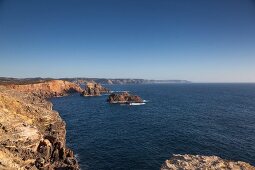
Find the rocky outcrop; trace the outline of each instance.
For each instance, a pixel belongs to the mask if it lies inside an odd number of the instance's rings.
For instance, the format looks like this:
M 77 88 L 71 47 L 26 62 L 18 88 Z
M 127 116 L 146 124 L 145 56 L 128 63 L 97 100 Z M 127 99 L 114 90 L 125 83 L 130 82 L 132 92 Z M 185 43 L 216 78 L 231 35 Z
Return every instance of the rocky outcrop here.
M 185 155 L 181 155 L 177 154 L 172 156 L 171 159 L 164 161 L 166 162 L 162 165 L 161 170 L 181 170 L 179 169 L 186 170 L 195 170 L 199 169 L 204 170 L 255 170 L 255 167 L 254 167 L 247 163 L 239 161 L 235 162 L 222 159 L 220 157 L 214 156 L 189 155 L 187 154 Z
M 69 93 L 77 92 L 81 93 L 83 91 L 80 87 L 79 85 L 67 81 L 59 80 L 51 80 L 43 82 L 30 84 L 11 84 L 5 85 L 9 88 L 11 88 L 21 92 L 29 92 L 41 97 L 45 98 L 54 97 L 63 96 Z
M 32 93 L 33 88 L 43 93 L 47 91 L 47 96 L 63 94 L 63 93 L 69 90 L 65 87 L 55 86 L 53 84 L 47 85 L 43 84 L 39 85 L 11 86 L 11 88 L 7 88 L 6 86 L 0 86 L 0 169 L 6 170 L 13 169 L 34 169 L 32 170 L 41 169 L 61 169 L 65 170 L 69 169 L 74 170 L 79 169 L 78 163 L 74 156 L 73 152 L 66 146 L 66 132 L 65 123 L 61 118 L 57 112 L 52 110 L 52 104 L 44 99 L 43 97 L 39 97 L 38 94 Z M 61 85 L 72 85 L 62 81 Z M 55 92 L 51 92 L 52 88 Z M 74 86 L 68 86 L 71 88 Z
M 114 93 L 110 94 L 107 100 L 107 102 L 112 103 L 126 104 L 135 103 L 143 103 L 143 100 L 141 99 L 142 98 L 136 95 L 132 95 L 127 92 L 123 92 L 125 93 Z
M 99 96 L 103 93 L 109 93 L 109 90 L 108 89 L 104 87 L 100 84 L 93 82 L 88 82 L 85 87 L 85 89 L 82 93 L 82 96 Z

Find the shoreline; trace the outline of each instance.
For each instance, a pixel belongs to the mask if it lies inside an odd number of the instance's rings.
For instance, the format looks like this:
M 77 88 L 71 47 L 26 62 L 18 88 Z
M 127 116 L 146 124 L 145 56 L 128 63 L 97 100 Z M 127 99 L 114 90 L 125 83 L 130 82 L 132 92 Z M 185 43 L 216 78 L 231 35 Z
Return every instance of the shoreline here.
M 73 151 L 66 146 L 66 124 L 58 112 L 52 109 L 53 104 L 48 100 L 52 97 L 63 96 L 67 94 L 63 90 L 60 94 L 53 90 L 49 94 L 49 91 L 39 92 L 32 88 L 30 92 L 26 90 L 26 91 L 19 90 L 4 86 L 0 86 L 0 142 L 0 169 L 55 169 L 59 168 L 76 170 L 80 169 L 78 162 L 74 155 Z M 56 82 L 61 84 L 62 82 Z M 68 86 L 69 88 L 73 86 Z
M 74 170 L 80 169 L 79 164 L 72 150 L 69 149 L 66 145 L 66 123 L 61 117 L 58 111 L 52 110 L 53 104 L 49 100 L 53 97 L 64 97 L 69 88 L 76 88 L 76 85 L 61 81 L 55 81 L 56 84 L 47 86 L 47 88 L 44 86 L 24 85 L 27 87 L 23 89 L 20 87 L 17 89 L 8 88 L 4 86 L 0 86 L 0 161 L 1 159 L 0 169 L 23 168 L 23 169 L 28 168 L 71 168 Z M 255 167 L 247 163 L 240 161 L 229 161 L 216 156 L 191 155 L 187 154 L 185 155 L 174 155 L 161 166 L 161 170 L 169 170 L 175 167 L 186 169 L 199 168 L 197 167 L 216 168 L 244 169 L 251 170 L 255 169 Z M 20 142 L 14 142 L 18 140 Z M 62 86 L 64 84 L 67 86 Z M 53 88 L 48 88 L 52 86 Z

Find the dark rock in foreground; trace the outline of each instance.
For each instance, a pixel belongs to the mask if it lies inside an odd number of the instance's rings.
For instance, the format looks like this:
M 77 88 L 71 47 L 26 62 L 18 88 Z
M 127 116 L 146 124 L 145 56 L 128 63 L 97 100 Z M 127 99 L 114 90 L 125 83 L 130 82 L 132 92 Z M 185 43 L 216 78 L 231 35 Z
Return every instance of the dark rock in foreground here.
M 82 93 L 81 95 L 84 96 L 99 96 L 103 93 L 109 93 L 109 90 L 101 85 L 102 84 L 98 84 L 94 82 L 90 82 L 86 84 L 85 89 Z
M 220 157 L 214 156 L 188 155 L 190 154 L 181 155 L 177 154 L 172 156 L 171 159 L 164 161 L 166 162 L 162 165 L 161 170 L 199 170 L 197 169 L 206 170 L 255 170 L 255 167 L 254 167 L 247 163 L 240 161 L 235 162 L 222 159 Z
M 143 103 L 143 102 L 142 98 L 136 95 L 132 95 L 126 92 L 122 93 L 114 93 L 110 94 L 107 100 L 107 102 L 112 103 L 124 104 L 137 103 Z

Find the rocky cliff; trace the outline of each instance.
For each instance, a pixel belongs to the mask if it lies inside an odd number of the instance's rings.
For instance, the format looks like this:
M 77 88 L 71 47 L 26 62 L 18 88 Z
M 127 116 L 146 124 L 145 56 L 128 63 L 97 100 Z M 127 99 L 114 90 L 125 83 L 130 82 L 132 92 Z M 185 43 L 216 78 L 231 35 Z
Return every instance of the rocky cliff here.
M 25 85 L 16 85 L 0 86 L 0 169 L 6 170 L 15 169 L 34 169 L 32 170 L 41 169 L 69 169 L 74 170 L 79 169 L 78 163 L 74 156 L 73 152 L 66 146 L 66 132 L 65 123 L 61 118 L 57 112 L 52 110 L 52 105 L 50 102 L 46 101 L 44 97 L 63 95 L 67 92 L 73 91 L 73 90 L 77 91 L 81 90 L 71 83 L 63 81 L 58 82 L 54 81 L 52 82 L 39 84 Z M 42 93 L 44 96 L 37 95 Z
M 61 96 L 65 95 L 69 93 L 77 92 L 81 93 L 83 91 L 80 87 L 79 85 L 67 81 L 61 80 L 50 80 L 48 81 L 43 82 L 28 84 L 10 84 L 6 85 L 6 87 L 14 89 L 21 92 L 30 92 L 37 95 L 45 98 Z
M 187 155 L 174 155 L 162 165 L 161 170 L 199 170 L 248 170 L 255 170 L 255 167 L 254 167 L 247 163 L 239 161 L 235 162 L 222 159 L 220 157 L 214 156 L 212 156 L 190 155 L 186 154 Z
M 103 93 L 109 93 L 109 90 L 108 89 L 104 87 L 100 84 L 93 82 L 88 82 L 87 84 L 86 82 L 85 89 L 82 93 L 83 96 L 99 96 Z
M 107 102 L 117 104 L 123 104 L 138 103 L 143 103 L 143 102 L 142 98 L 136 95 L 129 94 L 128 92 L 125 92 L 121 93 L 114 93 L 110 94 L 107 100 Z

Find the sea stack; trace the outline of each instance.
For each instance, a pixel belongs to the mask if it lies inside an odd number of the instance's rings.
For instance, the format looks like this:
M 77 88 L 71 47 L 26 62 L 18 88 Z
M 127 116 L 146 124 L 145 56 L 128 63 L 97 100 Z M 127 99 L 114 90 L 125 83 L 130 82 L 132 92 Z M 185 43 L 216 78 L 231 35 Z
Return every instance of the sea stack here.
M 100 84 L 93 82 L 88 82 L 85 87 L 85 89 L 82 93 L 81 95 L 84 96 L 99 96 L 103 93 L 109 93 L 109 90 L 108 89 L 104 87 Z
M 118 104 L 124 104 L 139 103 L 143 103 L 143 102 L 142 98 L 136 95 L 129 94 L 128 92 L 125 92 L 121 93 L 114 93 L 110 94 L 107 100 L 107 102 L 115 104 L 115 103 Z

